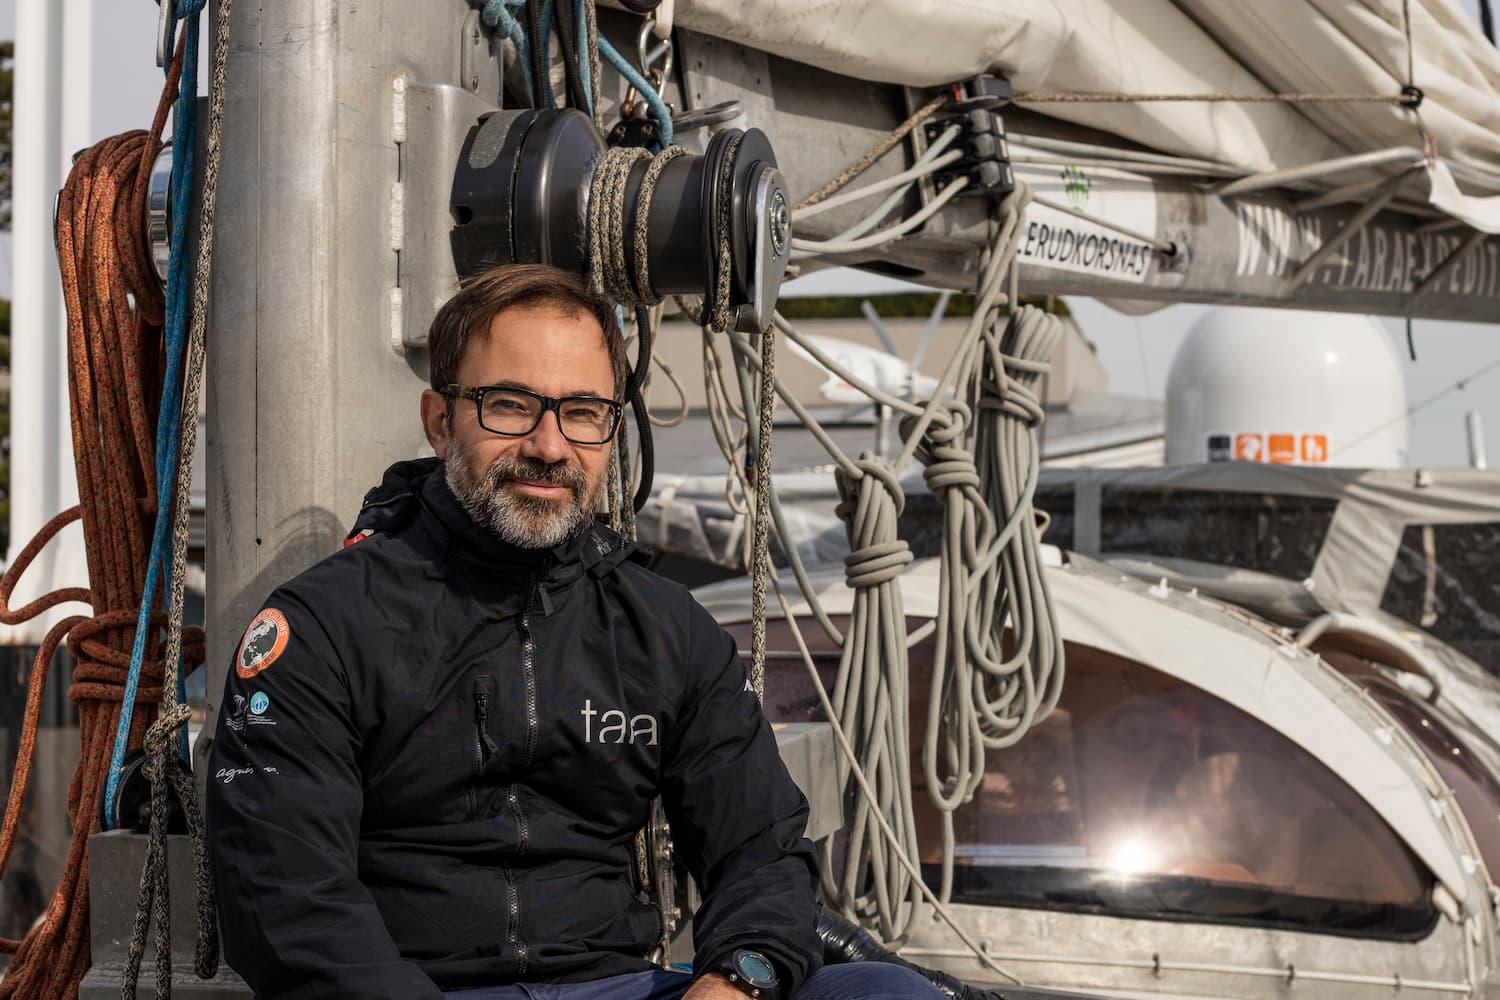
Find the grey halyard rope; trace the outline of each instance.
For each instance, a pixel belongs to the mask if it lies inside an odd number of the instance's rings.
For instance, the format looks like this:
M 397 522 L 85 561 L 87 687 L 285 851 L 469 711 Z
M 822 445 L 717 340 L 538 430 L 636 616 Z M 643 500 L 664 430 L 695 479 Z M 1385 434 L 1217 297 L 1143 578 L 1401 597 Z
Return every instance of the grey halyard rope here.
M 596 295 L 607 295 L 626 308 L 653 306 L 662 300 L 653 292 L 650 282 L 647 232 L 656 184 L 668 163 L 689 151 L 673 145 L 654 157 L 639 147 L 614 147 L 604 151 L 597 162 L 590 190 L 589 209 L 589 282 Z M 629 178 L 637 163 L 644 159 L 649 160 L 636 200 L 633 228 L 630 233 L 635 252 L 633 261 L 626 261 L 626 200 Z
M 608 295 L 627 308 L 634 306 L 639 300 L 625 262 L 625 194 L 630 173 L 635 163 L 649 155 L 645 150 L 635 147 L 614 147 L 603 151 L 596 164 L 589 196 L 589 276 L 591 289 L 598 295 Z
M 718 331 L 728 331 L 735 325 L 730 305 L 730 288 L 732 265 L 732 253 L 730 239 L 730 222 L 732 207 L 733 174 L 736 155 L 743 138 L 742 133 L 734 136 L 728 144 L 722 160 L 721 172 L 718 181 L 716 207 L 718 242 L 712 308 L 705 302 L 705 313 L 712 328 Z
M 794 212 L 808 208 L 828 198 L 866 170 L 897 145 L 918 125 L 930 117 L 950 99 L 947 93 L 934 98 L 906 119 L 859 159 L 816 191 L 796 204 Z
M 635 469 L 630 450 L 628 424 L 622 416 L 618 431 L 615 452 L 620 483 L 619 524 L 618 529 L 625 538 L 634 540 L 636 536 L 636 515 L 632 500 Z
M 769 544 L 773 422 L 776 395 L 774 371 L 775 345 L 775 330 L 771 328 L 760 332 L 761 368 L 758 388 L 759 432 L 757 436 L 754 493 L 754 527 L 752 585 L 752 624 L 751 681 L 758 701 L 764 702 L 764 683 L 766 652 L 766 599 L 767 577 L 770 571 Z M 723 242 L 728 243 L 727 226 Z
M 620 304 L 630 306 L 645 306 L 654 305 L 661 300 L 658 296 L 653 298 L 649 272 L 648 233 L 650 217 L 650 208 L 657 183 L 665 167 L 673 160 L 689 154 L 682 146 L 669 146 L 650 160 L 639 189 L 633 232 L 633 238 L 636 254 L 634 278 L 638 301 Z
M 172 570 L 169 582 L 168 626 L 160 713 L 144 735 L 145 773 L 151 785 L 151 810 L 146 857 L 121 991 L 122 1000 L 134 1000 L 149 927 L 154 909 L 156 928 L 155 997 L 159 1000 L 169 1000 L 172 992 L 171 939 L 167 839 L 169 781 L 185 815 L 193 851 L 197 925 L 194 970 L 201 979 L 212 979 L 217 974 L 219 954 L 216 913 L 204 821 L 193 778 L 179 766 L 176 731 L 190 719 L 190 708 L 176 702 L 180 667 L 192 467 L 197 443 L 197 417 L 201 403 L 204 368 L 206 314 L 213 246 L 213 223 L 223 127 L 229 34 L 233 0 L 219 0 L 215 25 L 209 123 L 199 224 L 199 248 L 195 267 L 185 393 L 181 414 L 181 436 L 173 507 Z
M 775 333 L 773 327 L 760 331 L 760 379 L 756 395 L 757 429 L 751 441 L 755 453 L 754 482 L 747 485 L 754 498 L 751 557 L 752 591 L 751 682 L 758 700 L 764 702 L 764 679 L 766 655 L 766 605 L 767 577 L 770 571 L 769 538 L 771 515 L 773 418 L 775 405 Z M 733 335 L 735 317 L 730 297 L 732 260 L 731 232 L 732 178 L 737 153 L 743 133 L 733 136 L 725 149 L 715 203 L 717 244 L 712 303 L 704 302 L 699 316 L 706 329 Z M 739 368 L 746 412 L 750 410 L 751 400 L 743 370 Z

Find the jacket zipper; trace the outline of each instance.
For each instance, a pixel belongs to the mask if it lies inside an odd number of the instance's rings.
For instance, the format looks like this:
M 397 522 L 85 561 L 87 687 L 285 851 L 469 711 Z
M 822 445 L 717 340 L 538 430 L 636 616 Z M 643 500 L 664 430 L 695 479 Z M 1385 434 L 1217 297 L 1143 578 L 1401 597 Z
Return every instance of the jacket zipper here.
M 523 771 L 534 761 L 539 729 L 535 669 L 536 646 L 531 626 L 531 616 L 535 600 L 541 593 L 540 582 L 533 577 L 528 598 L 520 620 L 520 629 L 522 640 L 522 668 L 527 732 L 520 766 Z M 507 865 L 503 870 L 509 893 L 509 918 L 507 930 L 507 941 L 516 947 L 517 976 L 525 975 L 529 965 L 528 947 L 519 937 L 519 924 L 520 914 L 518 889 L 511 869 Z M 517 824 L 518 842 L 518 854 L 525 855 L 529 846 L 529 826 L 520 805 L 518 784 L 513 782 L 506 788 L 506 799 Z
M 514 946 L 516 950 L 517 977 L 524 976 L 528 969 L 529 963 L 527 947 L 519 938 L 519 930 L 520 910 L 518 888 L 514 874 L 510 866 L 504 865 L 501 870 L 507 887 L 508 901 L 508 916 L 506 934 L 507 942 Z
M 479 791 L 487 761 L 498 752 L 498 746 L 488 732 L 488 715 L 490 698 L 493 681 L 489 675 L 480 675 L 475 678 L 473 687 L 474 753 L 474 780 L 469 793 L 471 817 L 477 814 L 479 807 Z

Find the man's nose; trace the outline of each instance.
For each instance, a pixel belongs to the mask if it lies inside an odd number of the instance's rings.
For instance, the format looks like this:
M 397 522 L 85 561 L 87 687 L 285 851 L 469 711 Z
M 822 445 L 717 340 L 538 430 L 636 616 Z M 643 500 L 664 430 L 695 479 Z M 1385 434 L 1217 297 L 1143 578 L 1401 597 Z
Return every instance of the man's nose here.
M 571 453 L 571 443 L 562 435 L 557 413 L 551 409 L 543 413 L 541 420 L 535 429 L 522 440 L 520 450 L 523 456 L 541 460 L 550 464 L 568 458 Z

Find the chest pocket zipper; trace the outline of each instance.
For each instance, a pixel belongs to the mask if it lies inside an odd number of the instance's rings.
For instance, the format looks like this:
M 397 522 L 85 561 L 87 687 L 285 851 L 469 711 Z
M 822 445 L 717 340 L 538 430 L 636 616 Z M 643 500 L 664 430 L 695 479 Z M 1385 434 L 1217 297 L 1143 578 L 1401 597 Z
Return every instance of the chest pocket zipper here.
M 470 813 L 478 812 L 479 784 L 489 761 L 498 751 L 498 746 L 488 730 L 488 717 L 495 689 L 494 679 L 488 675 L 477 675 L 474 680 L 472 693 L 474 736 L 473 748 L 474 770 L 474 783 L 470 793 Z

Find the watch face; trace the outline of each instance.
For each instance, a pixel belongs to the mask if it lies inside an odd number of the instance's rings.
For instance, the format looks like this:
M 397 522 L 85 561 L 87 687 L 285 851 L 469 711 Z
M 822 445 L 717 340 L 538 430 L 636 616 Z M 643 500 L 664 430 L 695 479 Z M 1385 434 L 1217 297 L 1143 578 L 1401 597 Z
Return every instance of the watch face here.
M 750 985 L 762 988 L 770 988 L 778 982 L 774 966 L 760 954 L 747 950 L 738 950 L 733 957 L 733 964 L 737 973 Z

